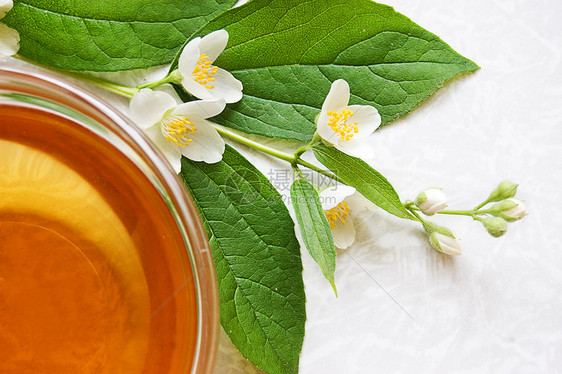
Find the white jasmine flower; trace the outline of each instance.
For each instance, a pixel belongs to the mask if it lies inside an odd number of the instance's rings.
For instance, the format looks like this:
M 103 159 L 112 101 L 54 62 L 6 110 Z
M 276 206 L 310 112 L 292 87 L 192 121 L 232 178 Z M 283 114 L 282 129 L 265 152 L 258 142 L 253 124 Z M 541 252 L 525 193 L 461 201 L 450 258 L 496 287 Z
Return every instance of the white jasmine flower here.
M 439 212 L 447 207 L 447 199 L 445 195 L 441 189 L 435 188 L 430 188 L 420 193 L 417 197 L 415 201 L 416 206 L 418 206 L 423 213 L 427 215 L 432 215 Z
M 19 34 L 16 30 L 9 27 L 2 23 L 0 23 L 0 61 L 5 61 L 7 57 L 11 56 L 17 53 L 19 49 L 19 41 L 20 39 Z M 0 0 L 0 19 L 4 18 L 7 12 L 12 9 L 13 5 L 12 0 Z
M 352 245 L 355 240 L 355 230 L 353 220 L 350 214 L 352 211 L 356 213 L 369 207 L 371 203 L 356 192 L 355 188 L 345 185 L 337 185 L 321 191 L 319 195 L 321 204 L 327 219 L 331 227 L 334 243 L 337 248 L 345 249 Z
M 132 97 L 130 105 L 131 117 L 145 132 L 158 147 L 172 166 L 175 172 L 179 173 L 181 169 L 181 155 L 195 161 L 203 161 L 207 163 L 215 163 L 221 160 L 225 149 L 224 141 L 215 129 L 212 123 L 205 119 L 221 114 L 226 102 L 222 99 L 216 100 L 204 100 L 187 102 L 178 105 L 174 97 L 164 92 L 147 89 L 143 89 Z
M 242 83 L 225 70 L 213 65 L 212 64 L 225 48 L 227 44 L 229 36 L 227 30 L 217 30 L 203 37 L 199 37 L 195 38 L 188 43 L 183 50 L 180 56 L 178 64 L 178 68 L 182 78 L 181 83 L 185 90 L 199 99 L 209 100 L 222 98 L 228 103 L 233 103 L 239 101 L 242 97 Z
M 333 82 L 330 90 L 324 102 L 319 116 L 317 122 L 317 131 L 319 135 L 324 141 L 329 143 L 341 151 L 350 155 L 363 158 L 372 158 L 372 148 L 366 143 L 366 137 L 376 130 L 381 125 L 381 118 L 376 108 L 371 106 L 359 105 L 348 105 L 350 96 L 350 91 L 348 83 L 344 80 L 340 79 Z

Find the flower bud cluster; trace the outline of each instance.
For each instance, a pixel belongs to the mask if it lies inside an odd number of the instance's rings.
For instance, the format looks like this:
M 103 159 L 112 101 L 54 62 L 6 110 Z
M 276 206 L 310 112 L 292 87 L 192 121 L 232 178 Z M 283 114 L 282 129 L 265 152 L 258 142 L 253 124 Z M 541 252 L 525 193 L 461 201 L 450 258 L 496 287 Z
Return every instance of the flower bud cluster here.
M 516 195 L 518 185 L 510 181 L 504 180 L 492 192 L 483 205 L 493 202 L 497 202 L 489 208 L 477 212 L 482 212 L 487 216 L 480 220 L 490 235 L 496 237 L 500 237 L 506 232 L 508 222 L 513 222 L 522 219 L 526 214 L 526 208 L 524 202 L 513 197 Z
M 515 198 L 518 185 L 510 181 L 504 180 L 492 191 L 487 199 L 472 210 L 447 210 L 447 198 L 440 188 L 430 188 L 420 193 L 414 201 L 407 202 L 405 206 L 423 225 L 431 246 L 438 251 L 449 255 L 456 256 L 462 253 L 460 242 L 448 228 L 425 220 L 418 212 L 431 216 L 437 213 L 443 214 L 468 216 L 482 223 L 487 232 L 494 237 L 499 237 L 505 234 L 509 222 L 513 222 L 522 219 L 526 214 L 525 203 Z M 495 203 L 491 207 L 485 208 L 488 203 Z

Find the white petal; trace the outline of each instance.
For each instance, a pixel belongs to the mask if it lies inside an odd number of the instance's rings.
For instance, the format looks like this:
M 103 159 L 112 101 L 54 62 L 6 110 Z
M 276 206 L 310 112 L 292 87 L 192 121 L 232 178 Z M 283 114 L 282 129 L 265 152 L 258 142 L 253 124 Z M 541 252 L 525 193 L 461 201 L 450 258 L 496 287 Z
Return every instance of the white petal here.
M 211 100 L 215 99 L 215 98 L 210 91 L 211 91 L 195 81 L 191 76 L 183 79 L 181 83 L 184 89 L 192 95 L 200 99 L 205 100 Z
M 168 111 L 176 106 L 176 100 L 170 95 L 164 92 L 157 91 L 153 91 L 149 89 L 143 89 L 134 95 L 130 103 L 130 113 L 131 117 L 136 124 L 143 129 L 147 128 L 161 121 L 167 111 Z
M 210 61 L 215 61 L 219 55 L 223 52 L 228 42 L 229 36 L 228 32 L 225 30 L 217 30 L 201 38 L 199 45 L 199 50 L 201 54 L 208 56 Z
M 198 46 L 202 38 L 198 37 L 188 42 L 182 51 L 178 63 L 178 68 L 183 78 L 191 78 L 198 61 L 201 53 Z
M 348 197 L 356 192 L 355 188 L 353 187 L 342 184 L 338 184 L 325 189 L 319 193 L 319 196 L 322 207 L 323 210 L 327 210 L 332 209 Z
M 340 141 L 334 145 L 337 149 L 349 155 L 360 158 L 365 160 L 374 158 L 375 151 L 372 144 L 365 140 L 364 141 L 358 142 L 344 141 Z
M 204 119 L 208 118 L 213 117 L 221 113 L 224 109 L 226 104 L 222 98 L 218 100 L 198 100 L 184 103 L 179 105 L 171 111 L 170 115 L 177 115 L 184 116 L 190 118 L 194 117 Z
M 239 101 L 242 97 L 242 91 L 243 87 L 241 82 L 234 77 L 231 73 L 223 69 L 218 68 L 214 76 L 215 80 L 211 83 L 216 87 L 210 89 L 210 93 L 216 98 L 222 98 L 228 103 L 234 103 Z
M 334 110 L 341 110 L 340 108 L 347 106 L 349 101 L 350 93 L 349 85 L 346 81 L 342 79 L 338 79 L 332 83 L 330 90 L 324 102 L 322 107 L 322 111 L 328 112 Z
M 322 110 L 317 120 L 317 131 L 320 137 L 327 142 L 331 144 L 338 144 L 339 135 L 335 133 L 333 129 L 328 126 L 328 116 L 326 111 Z
M 185 147 L 181 148 L 181 153 L 188 158 L 194 161 L 203 161 L 207 163 L 215 163 L 221 161 L 225 148 L 225 144 L 223 139 L 214 128 L 212 123 L 204 119 L 193 119 L 193 122 L 197 128 L 194 134 L 191 135 L 192 141 Z
M 350 142 L 357 141 L 362 139 L 368 136 L 376 130 L 380 126 L 381 122 L 381 118 L 379 113 L 375 107 L 366 105 L 353 105 L 346 108 L 355 114 L 348 120 L 348 123 L 357 121 L 357 125 L 358 131 L 350 140 Z
M 370 201 L 358 192 L 357 192 L 349 196 L 345 199 L 348 203 L 349 210 L 355 213 L 361 211 L 373 209 L 376 205 Z
M 162 92 L 166 93 L 174 98 L 176 105 L 182 104 L 183 102 L 178 95 L 175 89 L 174 88 L 171 84 L 163 84 L 154 89 L 156 91 Z
M 9 27 L 4 24 L 0 23 L 0 60 L 5 60 L 6 57 L 11 56 L 17 53 L 19 49 L 19 42 L 20 38 L 19 34 L 16 30 Z
M 346 249 L 354 243 L 355 239 L 355 230 L 353 222 L 352 217 L 348 216 L 347 215 L 345 224 L 337 220 L 336 226 L 332 229 L 332 233 L 334 241 L 335 246 L 341 249 Z
M 13 5 L 13 1 L 11 0 L 0 0 L 0 19 L 2 19 L 5 15 L 6 13 L 12 9 Z M 1 35 L 1 31 L 0 33 Z
M 179 147 L 174 143 L 166 140 L 162 134 L 162 131 L 160 125 L 157 125 L 144 129 L 144 131 L 162 153 L 166 159 L 172 167 L 175 173 L 179 173 L 181 170 L 181 153 Z

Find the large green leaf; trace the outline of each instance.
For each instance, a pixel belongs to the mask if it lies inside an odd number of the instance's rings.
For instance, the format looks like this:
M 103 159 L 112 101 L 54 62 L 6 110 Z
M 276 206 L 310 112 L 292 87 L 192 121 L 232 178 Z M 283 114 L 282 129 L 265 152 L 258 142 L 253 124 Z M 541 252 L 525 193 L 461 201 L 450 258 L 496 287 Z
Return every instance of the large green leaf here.
M 109 71 L 143 68 L 167 63 L 171 61 L 188 36 L 218 14 L 234 5 L 237 0 L 168 0 L 164 1 L 144 0 L 128 0 L 124 1 L 106 0 L 87 1 L 73 0 L 14 0 L 14 6 L 2 21 L 20 32 L 20 54 L 38 63 L 62 69 L 74 70 Z
M 312 184 L 303 179 L 297 179 L 291 186 L 291 202 L 295 211 L 296 218 L 301 231 L 303 241 L 309 253 L 320 267 L 326 279 L 329 281 L 337 295 L 334 275 L 336 264 L 336 252 L 331 229 L 323 210 L 318 193 Z
M 208 234 L 213 253 L 219 286 L 220 316 L 222 326 L 240 352 L 257 366 L 270 373 L 297 373 L 299 357 L 304 336 L 305 310 L 305 298 L 299 245 L 294 233 L 294 225 L 280 195 L 262 174 L 232 148 L 227 146 L 223 160 L 215 164 L 196 163 L 183 158 L 181 176 L 197 203 Z
M 313 147 L 313 151 L 316 159 L 333 172 L 346 184 L 353 187 L 366 198 L 381 208 L 398 217 L 408 219 L 415 219 L 407 210 L 402 203 L 396 191 L 387 179 L 361 159 L 347 155 L 333 147 L 329 147 L 322 144 L 318 144 Z
M 217 17 L 195 35 L 205 35 L 216 29 L 226 29 L 230 35 L 228 46 L 215 64 L 232 72 L 244 84 L 244 98 L 239 102 L 230 106 L 216 119 L 219 123 L 248 133 L 307 141 L 311 139 L 315 129 L 314 120 L 333 81 L 339 78 L 347 80 L 351 88 L 351 104 L 374 105 L 380 111 L 384 125 L 409 112 L 456 74 L 477 70 L 476 64 L 458 54 L 437 36 L 422 28 L 390 7 L 367 0 L 254 0 L 241 7 L 232 9 Z

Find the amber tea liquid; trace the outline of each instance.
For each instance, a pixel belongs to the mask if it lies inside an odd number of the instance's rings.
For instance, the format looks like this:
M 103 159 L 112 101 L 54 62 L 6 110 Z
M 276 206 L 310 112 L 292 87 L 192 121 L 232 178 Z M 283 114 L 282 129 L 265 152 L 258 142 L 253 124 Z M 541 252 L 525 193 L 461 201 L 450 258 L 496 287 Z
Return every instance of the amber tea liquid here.
M 58 374 L 73 373 L 186 373 L 191 369 L 197 334 L 197 308 L 192 270 L 179 230 L 165 203 L 150 182 L 134 164 L 105 140 L 70 120 L 51 113 L 27 107 L 0 105 L 0 373 L 54 373 Z

